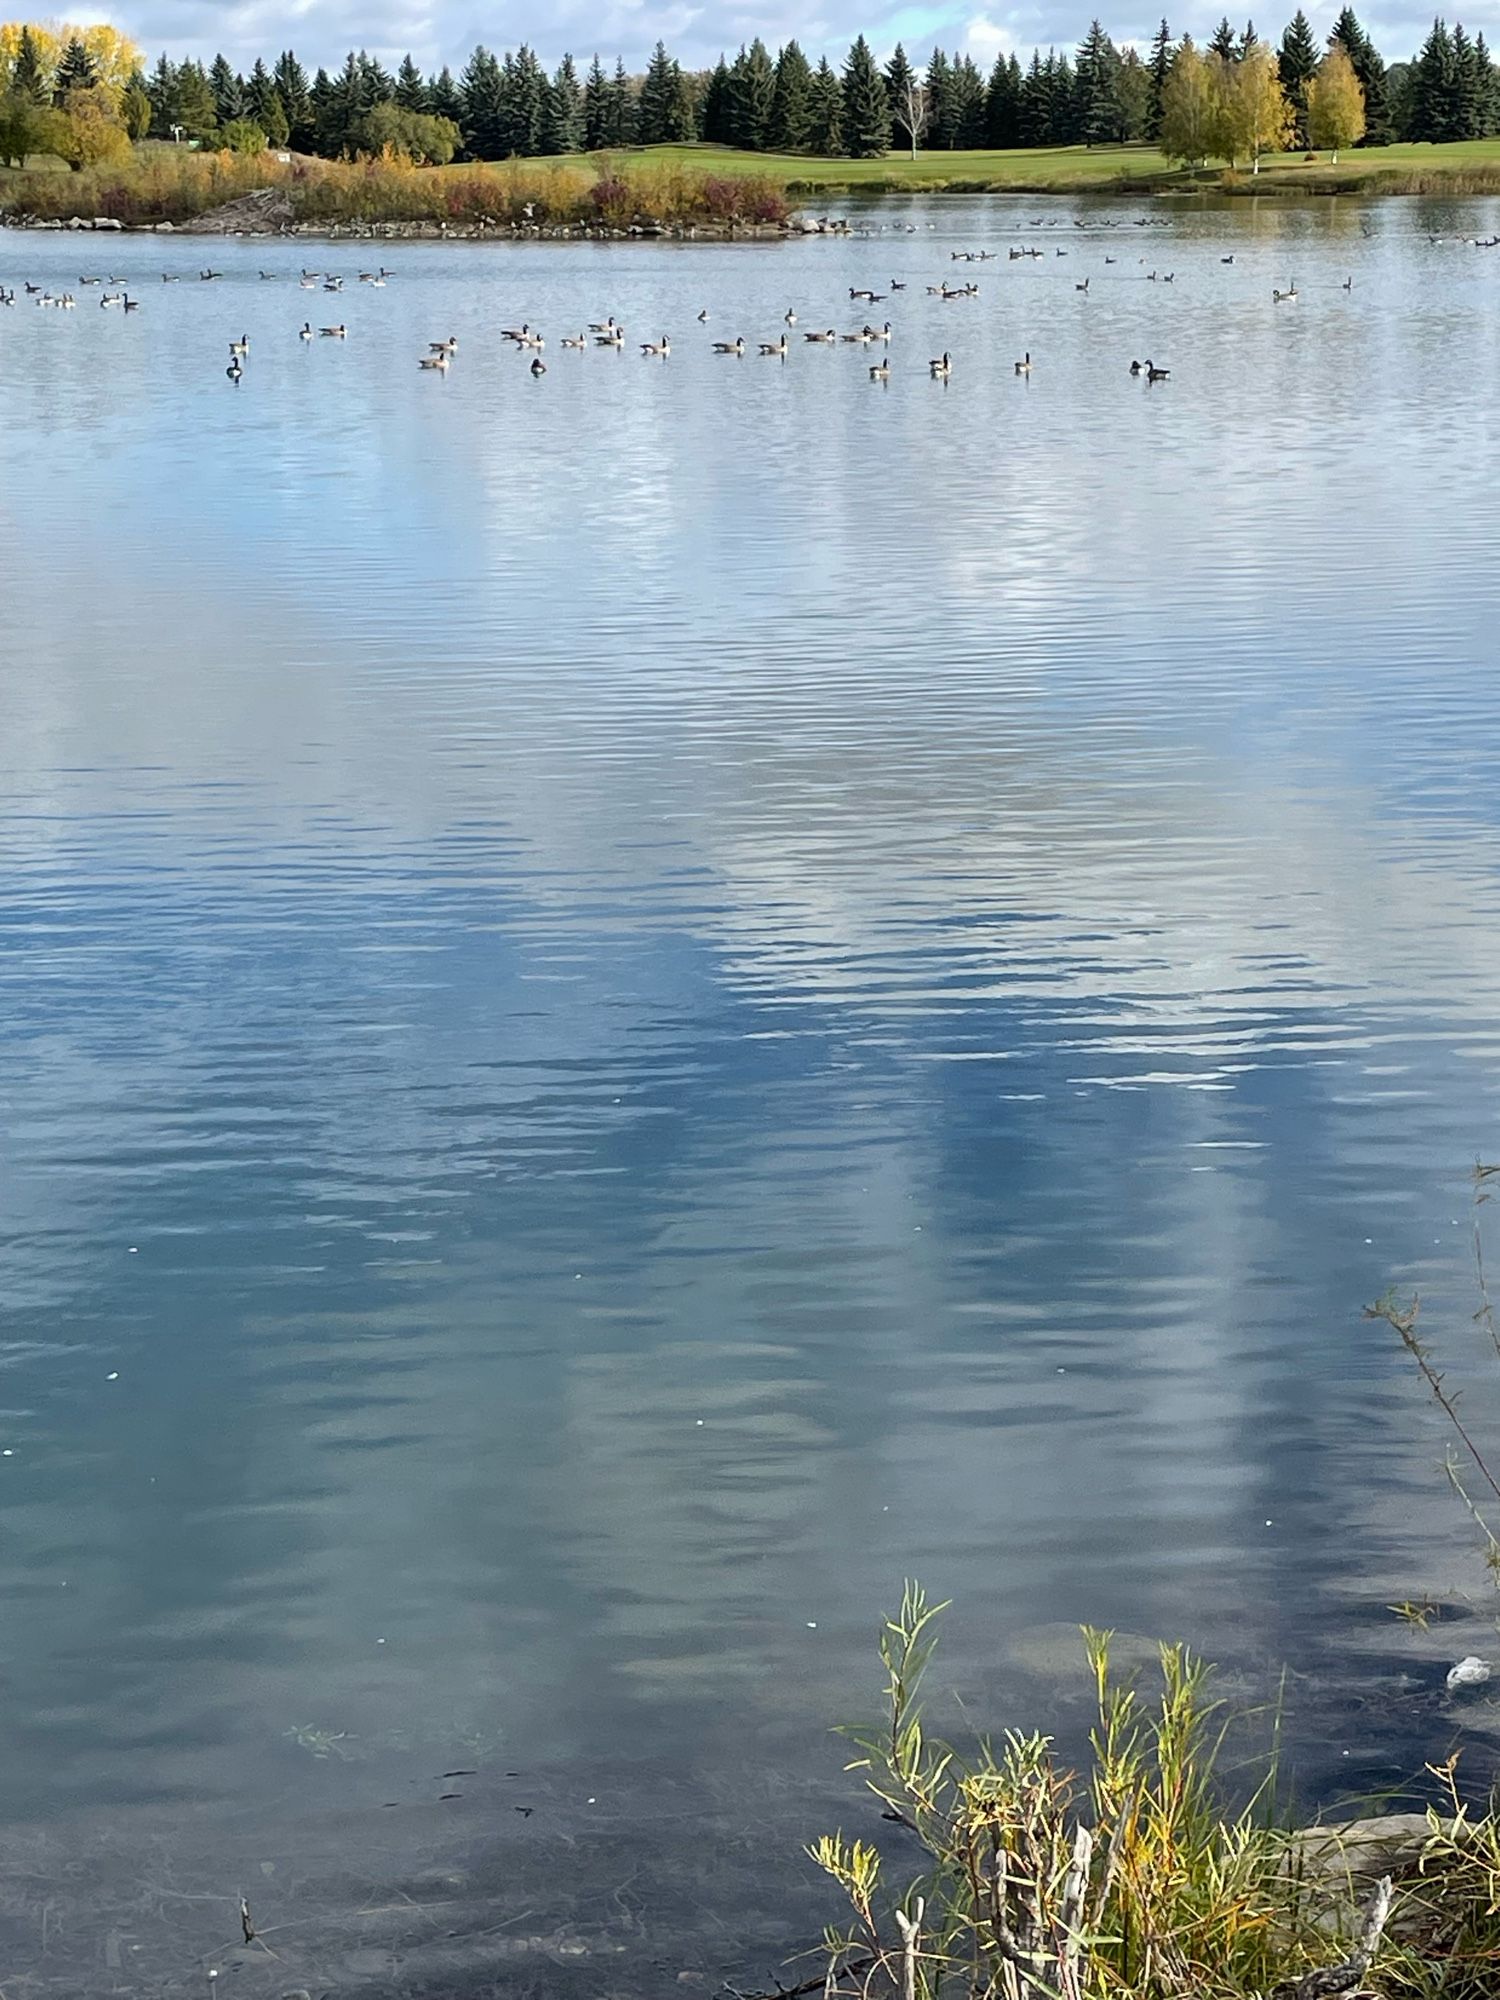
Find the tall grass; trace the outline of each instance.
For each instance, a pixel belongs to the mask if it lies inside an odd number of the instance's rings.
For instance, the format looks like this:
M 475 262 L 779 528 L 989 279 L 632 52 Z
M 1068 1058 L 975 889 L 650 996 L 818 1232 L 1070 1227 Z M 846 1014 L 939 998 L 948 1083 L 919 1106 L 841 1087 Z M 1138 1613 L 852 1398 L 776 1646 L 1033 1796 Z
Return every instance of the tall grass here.
M 640 224 L 777 225 L 791 212 L 784 191 L 763 176 L 703 172 L 675 160 L 618 165 L 602 155 L 598 160 L 427 168 L 393 156 L 353 161 L 293 160 L 175 150 L 143 152 L 117 167 L 67 174 L 37 170 L 0 177 L 0 200 L 8 212 L 41 220 L 100 215 L 126 223 L 189 222 L 240 196 L 267 188 L 283 194 L 296 221 L 312 224 L 414 223 L 455 227 L 585 225 L 625 228 Z
M 1324 1841 L 1319 1869 L 1281 1811 L 1274 1746 L 1249 1789 L 1225 1761 L 1227 1717 L 1210 1695 L 1208 1668 L 1180 1646 L 1161 1648 L 1159 1687 L 1148 1697 L 1113 1674 L 1108 1633 L 1085 1633 L 1097 1708 L 1086 1769 L 1067 1769 L 1047 1737 L 1016 1732 L 963 1754 L 925 1728 L 922 1692 L 941 1610 L 911 1584 L 881 1637 L 887 1704 L 879 1727 L 847 1732 L 862 1753 L 855 1763 L 890 1820 L 920 1849 L 917 1875 L 890 1884 L 891 1863 L 872 1842 L 833 1833 L 808 1850 L 846 1896 L 851 1918 L 825 1935 L 827 1973 L 795 1990 L 879 2000 L 1265 2000 L 1316 2000 L 1357 1991 L 1378 1960 L 1378 1992 L 1392 2000 L 1491 2000 L 1500 1987 L 1500 1829 L 1492 1818 L 1468 1819 L 1448 1766 L 1445 1812 L 1431 1811 L 1414 1892 L 1382 1878 L 1363 1910 L 1351 1896 L 1336 1831 Z

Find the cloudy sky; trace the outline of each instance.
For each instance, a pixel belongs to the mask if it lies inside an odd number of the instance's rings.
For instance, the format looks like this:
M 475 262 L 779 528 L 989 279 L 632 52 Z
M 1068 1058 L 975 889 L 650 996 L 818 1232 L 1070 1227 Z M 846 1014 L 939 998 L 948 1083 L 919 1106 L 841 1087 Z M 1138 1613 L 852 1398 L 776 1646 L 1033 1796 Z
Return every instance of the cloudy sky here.
M 876 0 L 824 0 L 815 13 L 781 0 L 733 0 L 717 6 L 694 5 L 691 0 L 554 0 L 543 8 L 525 0 L 439 9 L 425 0 L 200 0 L 117 0 L 87 17 L 113 19 L 155 53 L 164 47 L 179 54 L 209 55 L 220 49 L 241 65 L 290 45 L 310 64 L 336 62 L 350 46 L 364 46 L 390 62 L 409 49 L 424 66 L 460 62 L 478 40 L 500 49 L 528 39 L 549 59 L 562 53 L 618 55 L 637 68 L 659 36 L 686 64 L 699 65 L 759 33 L 773 49 L 794 33 L 812 53 L 840 54 L 861 30 L 884 52 L 902 39 L 910 49 L 926 49 L 935 40 L 991 61 L 997 50 L 1073 44 L 1087 24 L 1092 0 L 1025 0 L 1025 5 L 978 8 L 961 0 L 889 7 Z M 1412 0 L 1386 0 L 1387 11 L 1359 11 L 1389 59 L 1404 57 L 1420 45 L 1431 15 Z M 1156 0 L 1120 0 L 1102 16 L 1116 40 L 1148 40 L 1161 14 Z M 1208 33 L 1223 11 L 1222 0 L 1193 0 L 1168 12 L 1174 32 Z M 1500 4 L 1485 0 L 1469 14 L 1469 24 L 1500 42 Z M 1286 0 L 1256 25 L 1277 36 L 1296 0 Z M 1316 28 L 1325 34 L 1338 8 L 1323 3 L 1308 10 Z

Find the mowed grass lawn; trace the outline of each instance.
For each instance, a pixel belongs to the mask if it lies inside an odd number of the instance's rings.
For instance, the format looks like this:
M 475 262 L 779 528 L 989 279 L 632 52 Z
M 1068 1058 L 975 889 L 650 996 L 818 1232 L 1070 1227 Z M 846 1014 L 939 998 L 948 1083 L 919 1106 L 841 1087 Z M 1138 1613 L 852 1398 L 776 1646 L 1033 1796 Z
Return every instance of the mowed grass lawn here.
M 1223 165 L 1216 162 L 1207 174 L 1179 170 L 1154 148 L 1142 145 L 1092 149 L 1081 147 L 1037 149 L 933 151 L 862 160 L 775 153 L 754 153 L 700 144 L 624 149 L 610 156 L 628 173 L 658 168 L 726 175 L 760 174 L 798 193 L 937 189 L 960 187 L 1067 192 L 1139 181 L 1183 186 L 1213 185 Z M 1343 152 L 1335 168 L 1324 153 L 1309 163 L 1301 153 L 1264 157 L 1260 178 L 1270 177 L 1282 192 L 1300 175 L 1326 182 L 1332 174 L 1353 184 L 1376 174 L 1417 175 L 1445 172 L 1500 173 L 1500 137 L 1449 145 L 1401 145 Z M 538 160 L 525 163 L 537 167 L 560 163 Z

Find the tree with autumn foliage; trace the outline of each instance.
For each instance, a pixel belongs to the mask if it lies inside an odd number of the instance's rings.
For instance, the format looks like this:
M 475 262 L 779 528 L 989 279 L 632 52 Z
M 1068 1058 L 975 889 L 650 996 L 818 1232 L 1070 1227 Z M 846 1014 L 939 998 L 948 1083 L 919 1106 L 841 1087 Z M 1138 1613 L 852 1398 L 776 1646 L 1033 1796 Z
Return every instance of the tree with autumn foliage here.
M 1355 146 L 1364 135 L 1366 123 L 1364 92 L 1347 51 L 1340 43 L 1333 44 L 1307 85 L 1307 139 L 1312 146 L 1329 151 L 1336 164 L 1340 149 Z

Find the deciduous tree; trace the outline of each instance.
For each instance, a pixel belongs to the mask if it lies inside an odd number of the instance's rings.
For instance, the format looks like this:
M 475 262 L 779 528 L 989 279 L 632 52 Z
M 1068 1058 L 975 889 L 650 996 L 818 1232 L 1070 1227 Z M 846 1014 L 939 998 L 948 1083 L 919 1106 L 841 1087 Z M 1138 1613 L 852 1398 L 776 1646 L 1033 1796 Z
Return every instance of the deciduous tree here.
M 1356 146 L 1365 129 L 1364 95 L 1346 50 L 1337 43 L 1327 53 L 1314 76 L 1309 80 L 1306 92 L 1306 139 L 1312 146 L 1330 151 L 1335 162 L 1341 149 Z

